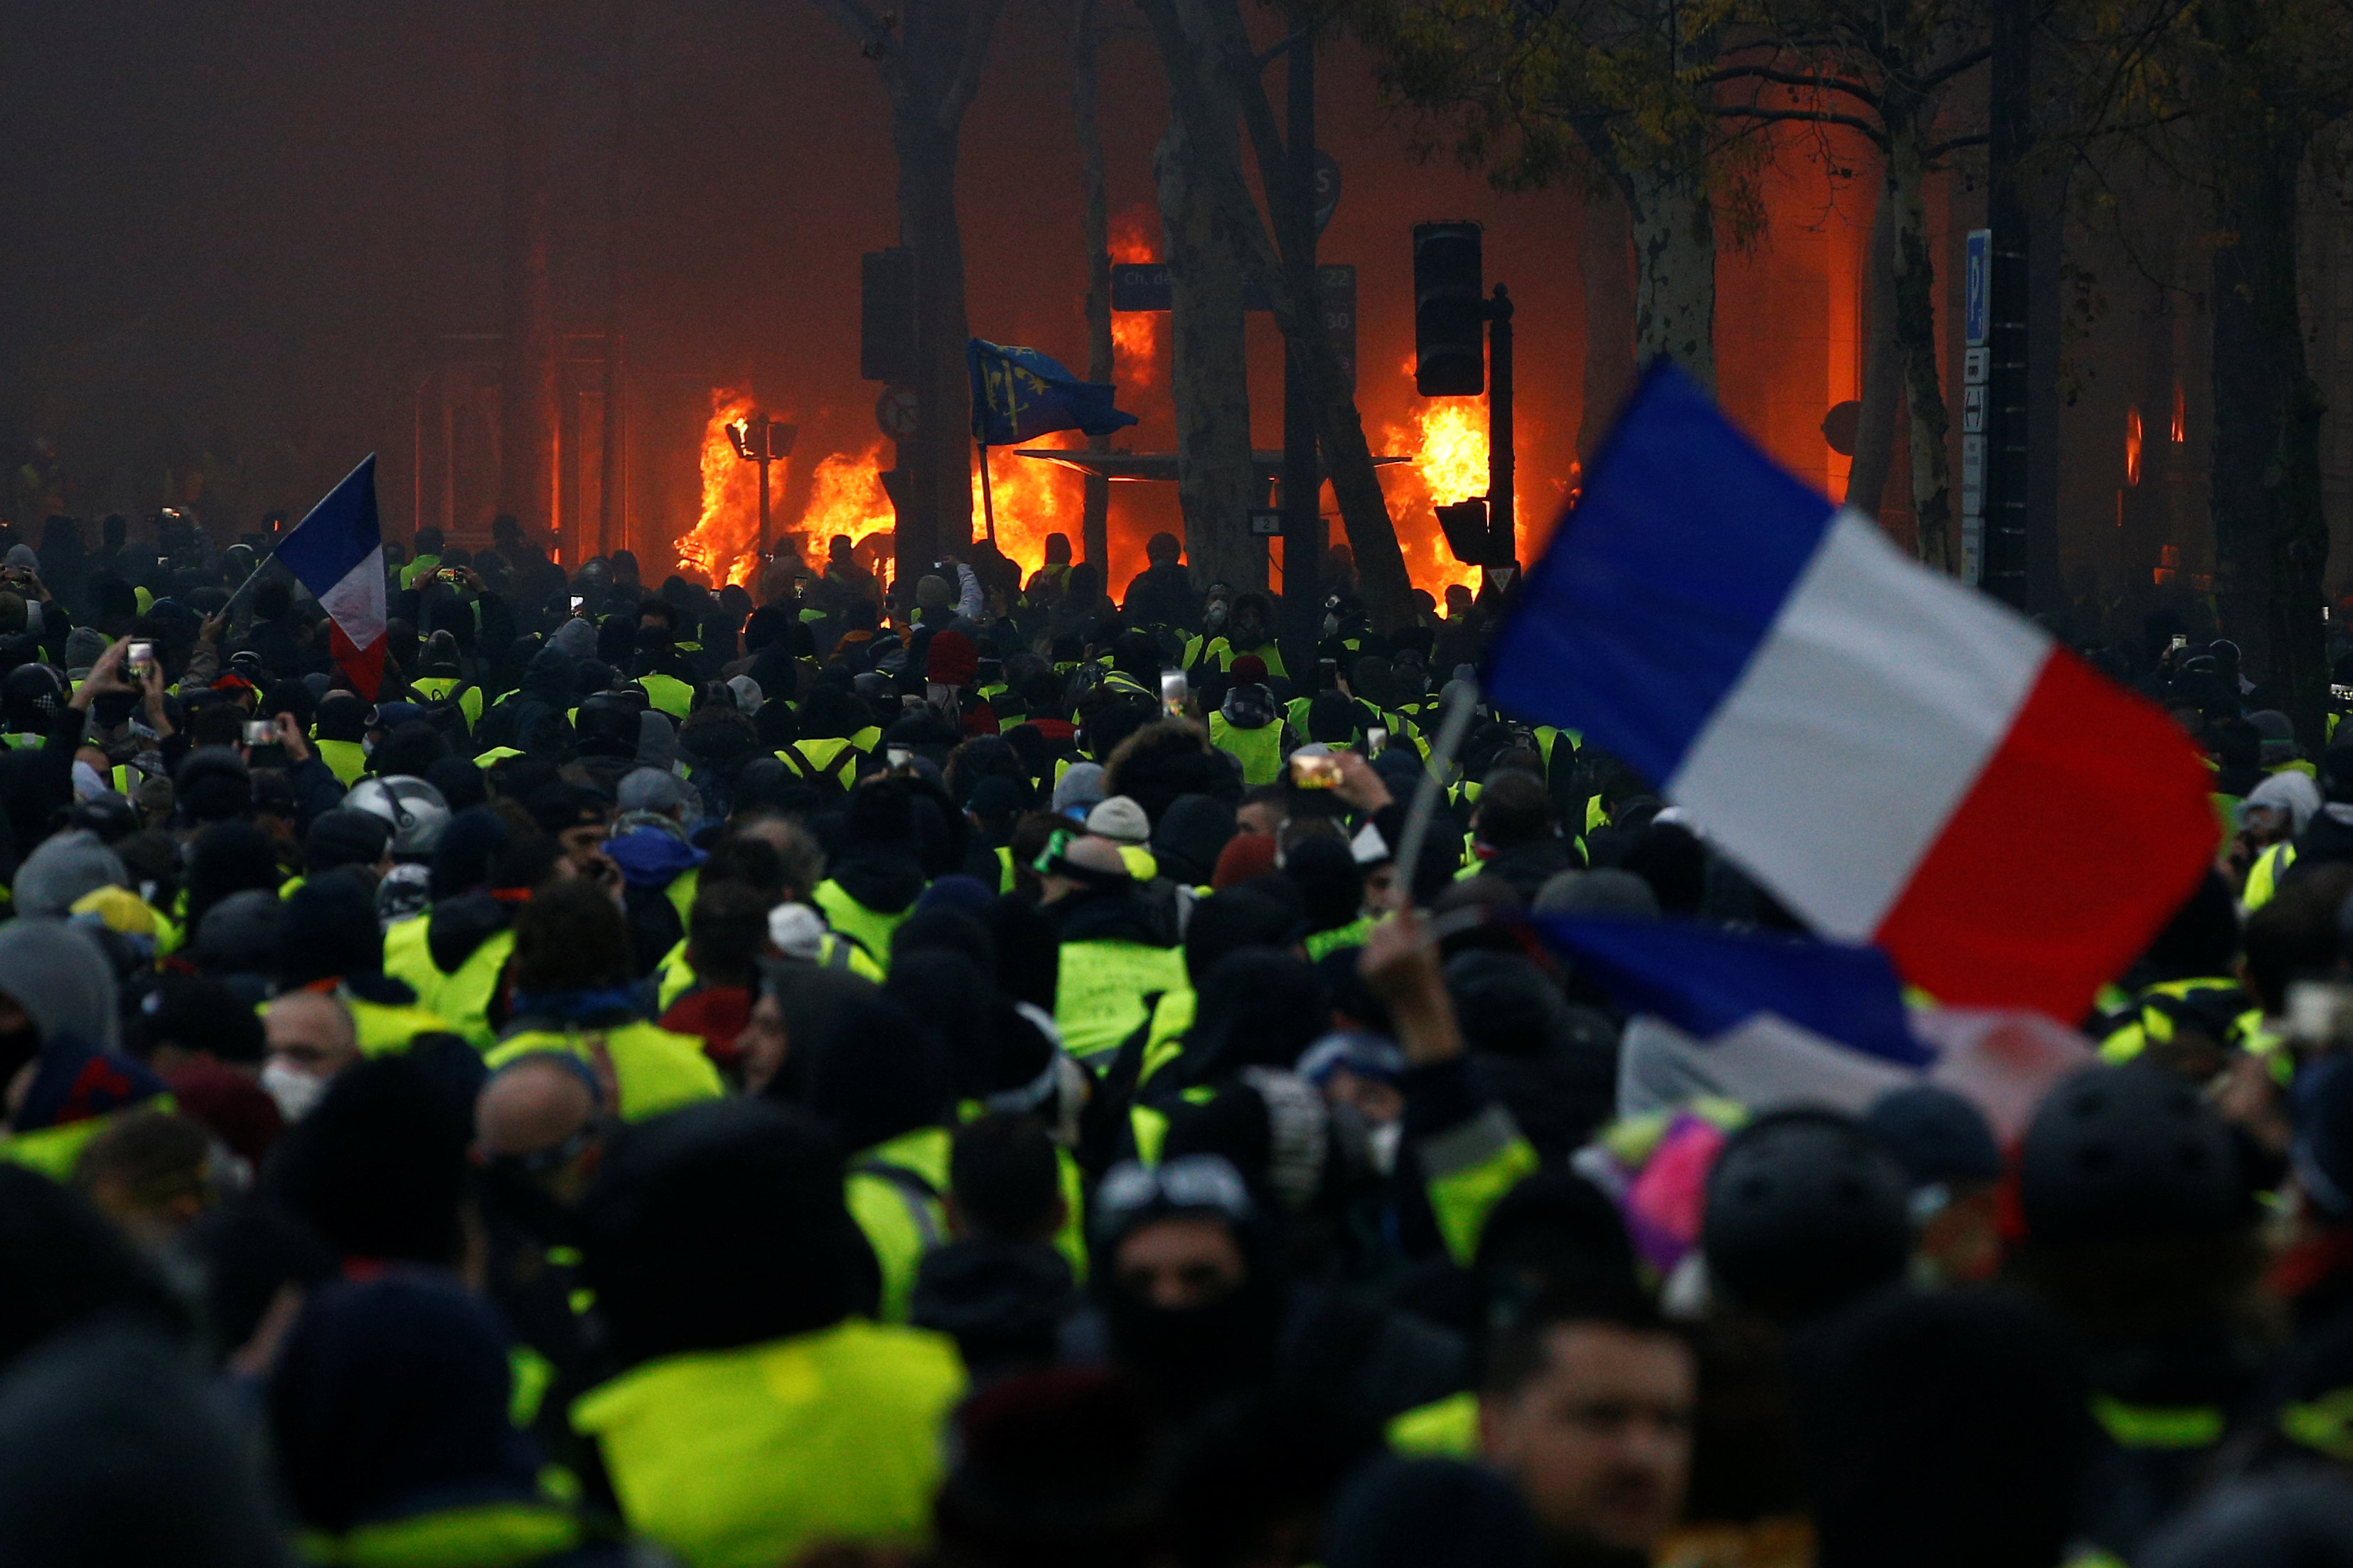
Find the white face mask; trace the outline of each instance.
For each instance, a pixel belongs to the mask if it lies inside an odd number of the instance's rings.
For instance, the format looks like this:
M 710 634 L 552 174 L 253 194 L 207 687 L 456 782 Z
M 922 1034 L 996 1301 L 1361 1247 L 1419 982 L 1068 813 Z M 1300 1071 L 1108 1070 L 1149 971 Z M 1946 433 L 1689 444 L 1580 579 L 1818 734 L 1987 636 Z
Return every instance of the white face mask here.
M 1398 1151 L 1401 1143 L 1402 1122 L 1399 1119 L 1368 1128 L 1368 1153 L 1372 1165 L 1378 1173 L 1387 1177 L 1394 1173 Z
M 259 1076 L 260 1085 L 276 1104 L 284 1121 L 290 1124 L 299 1121 L 316 1106 L 326 1090 L 328 1080 L 292 1065 L 282 1058 L 273 1057 L 265 1065 Z

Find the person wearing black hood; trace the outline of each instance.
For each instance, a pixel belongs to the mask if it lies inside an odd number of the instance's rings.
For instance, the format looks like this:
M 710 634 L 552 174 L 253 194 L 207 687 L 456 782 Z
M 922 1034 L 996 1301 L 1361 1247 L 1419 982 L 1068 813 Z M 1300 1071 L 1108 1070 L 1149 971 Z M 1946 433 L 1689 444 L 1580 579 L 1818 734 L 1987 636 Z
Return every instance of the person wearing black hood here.
M 431 1542 L 434 1560 L 563 1568 L 620 1568 L 631 1556 L 617 1541 L 600 1541 L 574 1510 L 543 1491 L 539 1447 L 511 1417 L 515 1394 L 507 1333 L 492 1310 L 451 1281 L 425 1274 L 331 1283 L 309 1298 L 280 1352 L 266 1395 L 279 1469 L 295 1515 L 319 1539 L 312 1553 L 342 1562 L 414 1561 L 420 1542 Z
M 858 942 L 877 963 L 888 967 L 893 932 L 909 915 L 928 880 L 917 851 L 917 805 L 913 786 L 899 779 L 864 780 L 850 793 L 843 818 L 841 847 L 828 859 L 828 877 L 815 889 L 812 901 L 835 931 Z
M 953 1342 L 941 1334 L 871 1322 L 872 1264 L 843 1203 L 839 1148 L 807 1115 L 770 1102 L 736 1100 L 696 1107 L 648 1125 L 615 1146 L 583 1208 L 583 1253 L 620 1373 L 573 1405 L 573 1425 L 594 1440 L 628 1525 L 688 1563 L 786 1563 L 820 1541 L 911 1544 L 924 1532 L 944 1465 L 939 1432 L 966 1382 Z
M 909 1321 L 955 1336 L 967 1366 L 978 1379 L 1054 1360 L 1064 1324 L 1079 1304 L 1071 1265 L 1053 1246 L 1067 1215 L 1057 1149 L 1043 1125 L 1031 1115 L 999 1111 L 969 1122 L 956 1133 L 950 1153 L 946 1214 L 951 1239 L 923 1256 L 913 1289 Z
M 568 755 L 574 741 L 573 726 L 566 714 L 578 701 L 574 660 L 560 648 L 545 645 L 531 655 L 517 690 L 493 706 L 478 725 L 473 738 L 480 751 L 514 752 L 561 760 Z
M 1517 891 L 1524 906 L 1531 904 L 1546 881 L 1562 870 L 1578 868 L 1584 862 L 1572 842 L 1561 835 L 1551 795 L 1540 776 L 1511 768 L 1491 771 L 1482 784 L 1472 816 L 1473 851 L 1482 860 L 1479 875 L 1500 879 Z
M 1132 1162 L 1113 1167 L 1098 1187 L 1091 1226 L 1091 1285 L 1113 1361 L 1152 1389 L 1173 1421 L 1193 1424 L 1227 1402 L 1261 1400 L 1286 1409 L 1325 1440 L 1362 1451 L 1375 1447 L 1386 1421 L 1461 1387 L 1467 1370 L 1455 1337 L 1338 1295 L 1299 1287 L 1291 1280 L 1278 1226 L 1230 1162 L 1214 1153 L 1177 1155 L 1152 1169 Z

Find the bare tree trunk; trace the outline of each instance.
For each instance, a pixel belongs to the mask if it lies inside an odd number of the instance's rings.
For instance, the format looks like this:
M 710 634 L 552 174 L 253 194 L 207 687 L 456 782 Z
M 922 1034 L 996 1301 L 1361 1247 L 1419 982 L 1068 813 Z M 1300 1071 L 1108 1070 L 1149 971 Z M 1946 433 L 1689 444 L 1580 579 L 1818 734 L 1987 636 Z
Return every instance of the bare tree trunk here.
M 1844 503 L 1879 518 L 1893 465 L 1896 416 L 1902 395 L 1903 362 L 1895 329 L 1895 203 L 1883 184 L 1872 230 L 1867 262 L 1865 342 L 1857 431 Z
M 1636 274 L 1635 342 L 1638 363 L 1646 365 L 1662 353 L 1671 358 L 1712 393 L 1716 383 L 1712 326 L 1715 297 L 1714 216 L 1704 182 L 1694 170 L 1663 167 L 1632 173 L 1626 183 Z
M 1379 629 L 1412 624 L 1411 585 L 1356 406 L 1354 391 L 1325 324 L 1317 278 L 1304 258 L 1280 251 L 1251 198 L 1231 137 L 1212 145 L 1196 142 L 1200 178 L 1215 192 L 1245 266 L 1278 281 L 1270 299 L 1289 353 L 1306 377 L 1314 407 L 1321 459 L 1339 506 L 1370 620 Z M 1279 204 L 1313 200 L 1288 175 L 1286 152 L 1235 0 L 1187 0 L 1181 16 L 1177 0 L 1138 0 L 1154 27 L 1182 117 L 1191 125 L 1218 122 L 1207 79 L 1221 76 L 1247 126 L 1278 236 L 1312 232 L 1312 224 L 1294 222 Z
M 505 90 L 502 265 L 502 335 L 501 503 L 533 539 L 549 535 L 556 525 L 559 398 L 557 347 L 550 256 L 553 104 L 541 0 L 507 0 L 504 21 Z
M 965 350 L 968 334 L 955 186 L 961 120 L 976 89 L 1002 0 L 906 0 L 889 14 L 878 13 L 863 0 L 817 0 L 877 66 L 891 102 L 892 142 L 897 158 L 900 241 L 915 255 L 916 432 L 898 446 L 905 489 L 897 511 L 895 593 L 911 605 L 916 584 L 945 546 L 961 554 L 971 540 L 973 453 Z
M 955 188 L 958 136 L 940 128 L 927 106 L 912 113 L 894 115 L 894 142 L 899 153 L 900 242 L 915 252 L 918 429 L 899 449 L 901 468 L 908 473 L 909 506 L 899 514 L 895 543 L 898 595 L 910 604 L 916 584 L 942 554 L 963 554 L 972 540 L 973 438 L 965 346 L 969 335 Z
M 1586 318 L 1582 412 L 1577 445 L 1580 463 L 1588 472 L 1599 447 L 1634 383 L 1638 366 L 1634 354 L 1634 282 L 1629 218 L 1624 200 L 1613 186 L 1589 193 L 1583 207 L 1579 250 Z
M 607 197 L 608 234 L 607 300 L 604 349 L 598 511 L 593 552 L 601 555 L 623 545 L 627 515 L 624 461 L 626 430 L 622 352 L 624 239 L 623 195 L 633 89 L 634 0 L 617 0 L 614 139 L 608 165 Z M 584 545 L 584 558 L 593 547 Z
M 1907 437 L 1919 559 L 1937 571 L 1953 572 L 1960 565 L 1952 530 L 1948 411 L 1936 345 L 1935 270 L 1924 197 L 1924 125 L 1918 119 L 1890 112 L 1886 118 L 1890 142 L 1886 198 L 1894 209 L 1895 330 L 1905 371 L 1908 416 Z
M 2329 542 L 2322 497 L 2317 437 L 2326 405 L 2307 366 L 2299 314 L 2298 180 L 2308 142 L 2272 119 L 2251 117 L 2243 123 L 2217 123 L 2211 132 L 2218 202 L 2215 231 L 2231 237 L 2213 255 L 2212 381 L 2214 409 L 2211 483 L 2219 607 L 2223 633 L 2240 644 L 2249 676 L 2280 684 L 2298 735 L 2310 742 L 2323 733 L 2327 683 L 2321 586 Z
M 1082 216 L 1087 260 L 1087 282 L 1084 309 L 1088 338 L 1088 380 L 1100 384 L 1113 384 L 1116 373 L 1110 294 L 1110 266 L 1106 177 L 1098 108 L 1100 26 L 1097 20 L 1100 0 L 1074 0 L 1072 9 L 1073 121 L 1082 157 Z M 1092 474 L 1084 479 L 1081 545 L 1082 560 L 1094 563 L 1108 576 L 1107 521 L 1109 481 Z M 1089 449 L 1101 454 L 1111 451 L 1110 436 L 1090 437 Z
M 1247 560 L 1258 553 L 1245 530 L 1253 492 L 1242 272 L 1239 248 L 1226 230 L 1217 196 L 1198 178 L 1199 164 L 1182 119 L 1173 119 L 1157 149 L 1155 164 L 1172 288 L 1173 389 L 1177 431 L 1178 486 L 1190 562 L 1201 581 L 1256 582 L 1261 570 Z

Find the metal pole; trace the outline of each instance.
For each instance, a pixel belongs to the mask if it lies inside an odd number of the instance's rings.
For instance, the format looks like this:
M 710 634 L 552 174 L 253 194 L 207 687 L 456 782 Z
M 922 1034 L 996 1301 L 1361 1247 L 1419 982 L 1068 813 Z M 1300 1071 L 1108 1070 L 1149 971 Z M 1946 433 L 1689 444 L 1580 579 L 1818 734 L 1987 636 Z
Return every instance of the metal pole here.
M 1440 796 L 1448 784 L 1445 777 L 1468 731 L 1480 700 L 1474 683 L 1460 681 L 1443 713 L 1437 741 L 1428 758 L 1396 852 L 1396 874 L 1393 883 L 1397 909 L 1410 908 L 1415 869 Z
M 2031 106 L 2031 0 L 1995 0 L 1989 91 L 1989 361 L 1983 589 L 2021 610 L 2030 608 L 2028 528 L 2028 349 L 2026 321 L 2029 268 L 2029 217 L 2021 168 L 2032 136 Z
M 1489 428 L 1490 470 L 1488 492 L 1492 564 L 1517 569 L 1514 501 L 1514 306 L 1504 284 L 1496 283 L 1488 310 L 1490 366 Z
M 1280 496 L 1283 539 L 1282 620 L 1296 678 L 1304 683 L 1312 673 L 1321 616 L 1320 558 L 1324 545 L 1320 504 L 1321 477 L 1314 411 L 1307 380 L 1295 351 L 1284 358 L 1284 456 Z M 1285 48 L 1288 158 L 1292 192 L 1283 215 L 1289 233 L 1280 237 L 1286 268 L 1314 273 L 1315 241 L 1313 191 L 1315 131 L 1315 71 L 1313 37 L 1293 37 Z
M 769 550 L 770 526 L 769 469 L 772 459 L 771 442 L 774 421 L 764 415 L 760 422 L 757 468 L 759 490 L 758 506 L 758 542 L 756 559 L 765 562 Z M 755 567 L 755 589 L 757 581 Z
M 997 532 L 994 521 L 992 487 L 987 457 L 988 449 L 987 443 L 976 443 L 980 462 L 987 541 L 994 547 L 997 542 Z

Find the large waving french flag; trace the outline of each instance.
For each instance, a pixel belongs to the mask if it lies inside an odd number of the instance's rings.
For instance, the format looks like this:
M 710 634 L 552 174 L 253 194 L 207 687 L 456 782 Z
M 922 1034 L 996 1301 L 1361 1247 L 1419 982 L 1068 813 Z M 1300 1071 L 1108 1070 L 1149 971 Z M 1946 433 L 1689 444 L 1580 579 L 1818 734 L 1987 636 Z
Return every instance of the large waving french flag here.
M 334 663 L 360 695 L 373 702 L 379 692 L 385 662 L 387 614 L 385 564 L 374 479 L 376 457 L 372 453 L 323 498 L 278 545 L 274 553 L 318 601 L 330 618 L 330 648 Z
M 1951 1005 L 2023 1006 L 2072 1022 L 2135 957 L 2204 874 L 2217 833 L 2201 759 L 2165 715 L 2098 675 L 2009 608 L 1899 552 L 1868 517 L 1829 502 L 1761 453 L 1681 372 L 1662 363 L 1646 375 L 1491 649 L 1485 682 L 1493 700 L 1519 715 L 1582 731 L 1690 810 L 1712 841 L 1825 936 L 1880 944 L 1905 979 Z

